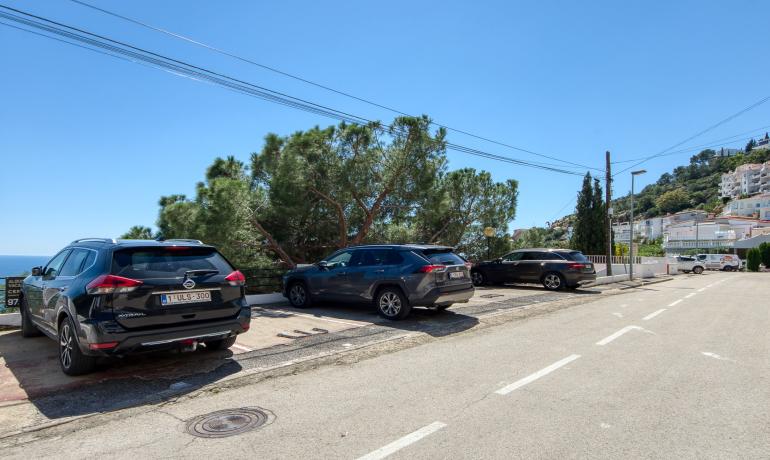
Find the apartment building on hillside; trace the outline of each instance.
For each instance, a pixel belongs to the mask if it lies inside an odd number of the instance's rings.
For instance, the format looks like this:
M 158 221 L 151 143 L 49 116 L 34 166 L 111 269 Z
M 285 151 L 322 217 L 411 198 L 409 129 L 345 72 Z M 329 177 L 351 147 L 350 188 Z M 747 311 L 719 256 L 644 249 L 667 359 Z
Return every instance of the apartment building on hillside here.
M 760 193 L 770 192 L 770 161 L 760 164 L 745 164 L 738 167 L 733 172 L 723 174 L 721 178 L 720 191 L 720 196 L 732 199 L 736 199 L 743 195 L 751 196 Z

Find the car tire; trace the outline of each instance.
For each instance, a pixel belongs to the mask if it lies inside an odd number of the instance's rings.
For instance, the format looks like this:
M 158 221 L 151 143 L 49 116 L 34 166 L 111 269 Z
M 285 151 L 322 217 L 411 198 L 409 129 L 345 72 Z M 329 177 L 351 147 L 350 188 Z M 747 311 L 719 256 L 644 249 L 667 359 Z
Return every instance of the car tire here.
M 20 301 L 20 307 L 19 309 L 21 317 L 21 335 L 26 338 L 40 336 L 43 334 L 34 324 L 31 319 L 29 315 L 30 315 L 25 299 L 22 297 Z
M 472 271 L 471 273 L 471 277 L 472 281 L 475 286 L 482 286 L 486 284 L 487 284 L 487 280 L 483 273 L 479 271 Z
M 400 289 L 393 287 L 387 287 L 378 291 L 374 299 L 375 305 L 379 315 L 390 320 L 401 320 L 408 316 L 411 310 L 411 306 Z
M 698 275 L 703 273 L 704 269 L 701 267 L 694 267 L 692 271 L 694 274 L 698 274 Z
M 566 286 L 566 282 L 561 274 L 554 272 L 549 272 L 544 274 L 541 280 L 541 282 L 545 288 L 552 291 L 556 291 L 562 289 Z
M 220 350 L 224 350 L 228 349 L 234 345 L 236 341 L 236 336 L 232 336 L 224 339 L 204 342 L 207 350 L 213 350 L 211 351 Z
M 65 374 L 73 376 L 86 374 L 92 372 L 96 364 L 96 357 L 84 355 L 79 348 L 76 330 L 73 322 L 69 317 L 65 317 L 60 323 L 59 328 L 59 362 L 62 370 Z
M 306 285 L 302 282 L 294 282 L 289 286 L 288 291 L 288 298 L 291 305 L 296 308 L 309 308 L 311 305 L 310 295 Z

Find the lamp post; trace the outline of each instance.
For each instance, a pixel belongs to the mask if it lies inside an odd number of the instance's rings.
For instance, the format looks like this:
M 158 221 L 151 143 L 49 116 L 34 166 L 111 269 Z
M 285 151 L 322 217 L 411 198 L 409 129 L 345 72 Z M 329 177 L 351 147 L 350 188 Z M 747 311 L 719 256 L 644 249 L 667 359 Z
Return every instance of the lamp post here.
M 491 239 L 495 234 L 495 229 L 489 226 L 484 228 L 483 232 L 484 234 L 487 238 L 487 260 L 489 260 L 491 256 L 490 254 L 491 252 Z
M 630 258 L 629 265 L 629 279 L 633 281 L 633 271 L 634 255 L 633 246 L 634 240 L 633 236 L 634 224 L 634 182 L 635 176 L 643 174 L 647 172 L 646 170 L 631 171 L 631 177 L 632 181 L 631 188 L 630 211 L 630 230 L 629 253 Z

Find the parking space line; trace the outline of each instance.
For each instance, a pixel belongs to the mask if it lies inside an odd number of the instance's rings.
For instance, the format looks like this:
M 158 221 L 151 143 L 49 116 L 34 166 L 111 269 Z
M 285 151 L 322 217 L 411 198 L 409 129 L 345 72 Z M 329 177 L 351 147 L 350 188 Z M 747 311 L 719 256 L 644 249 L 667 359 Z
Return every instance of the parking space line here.
M 678 300 L 677 300 L 668 305 L 668 307 L 672 307 L 678 304 L 684 300 L 680 299 Z
M 638 326 L 627 326 L 605 338 L 596 343 L 596 345 L 602 346 L 606 345 L 626 333 L 632 330 L 642 330 L 642 328 Z
M 436 421 L 409 434 L 366 455 L 358 458 L 358 460 L 376 460 L 383 459 L 400 450 L 414 443 L 447 426 L 445 423 Z
M 240 350 L 246 352 L 255 351 L 252 348 L 235 343 L 235 344 L 232 345 L 232 347 Z
M 500 389 L 495 392 L 496 394 L 505 395 L 538 379 L 552 372 L 577 359 L 581 357 L 581 355 L 573 354 L 542 369 L 534 373 L 515 382 Z
M 687 298 L 690 298 L 696 295 L 696 293 L 692 292 L 694 293 L 690 293 L 685 296 L 685 300 Z
M 708 286 L 701 288 L 696 291 L 698 292 L 703 292 Z
M 364 326 L 371 324 L 371 322 L 364 322 L 356 323 L 345 321 L 316 316 L 309 314 L 298 313 L 290 311 L 282 310 L 283 311 L 290 314 L 295 316 L 307 318 L 336 323 L 359 327 Z
M 646 321 L 651 319 L 665 311 L 667 310 L 664 308 L 659 310 L 658 310 L 644 317 L 643 320 Z

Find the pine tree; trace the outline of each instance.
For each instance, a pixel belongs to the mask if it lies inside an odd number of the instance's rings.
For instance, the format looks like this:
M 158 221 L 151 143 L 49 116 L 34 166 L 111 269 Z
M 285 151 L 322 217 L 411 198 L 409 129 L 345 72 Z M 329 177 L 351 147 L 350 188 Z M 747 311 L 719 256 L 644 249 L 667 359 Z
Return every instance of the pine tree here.
M 575 220 L 571 242 L 571 247 L 584 253 L 589 254 L 592 246 L 592 239 L 593 223 L 595 219 L 592 207 L 593 201 L 592 178 L 588 172 L 583 181 L 582 188 L 578 195 L 575 213 Z

